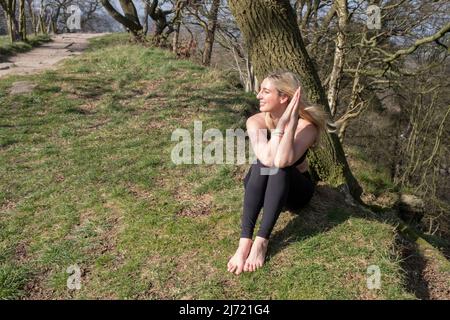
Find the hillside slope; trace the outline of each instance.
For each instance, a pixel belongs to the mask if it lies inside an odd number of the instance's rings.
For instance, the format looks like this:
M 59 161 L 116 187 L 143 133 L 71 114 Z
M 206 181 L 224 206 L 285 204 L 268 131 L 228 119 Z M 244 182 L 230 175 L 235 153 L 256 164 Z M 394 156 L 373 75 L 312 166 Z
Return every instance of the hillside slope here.
M 202 121 L 203 132 L 210 128 L 224 130 L 242 126 L 255 99 L 235 88 L 228 76 L 183 60 L 177 60 L 169 52 L 130 44 L 119 34 L 92 40 L 91 50 L 78 57 L 68 60 L 59 69 L 39 75 L 6 77 L 0 83 L 0 281 L 0 297 L 31 299 L 44 298 L 227 299 L 413 299 L 417 297 L 408 285 L 408 276 L 403 270 L 399 241 L 395 226 L 387 221 L 389 217 L 369 216 L 347 204 L 339 193 L 326 185 L 319 185 L 311 203 L 298 213 L 284 212 L 275 228 L 265 266 L 257 272 L 236 276 L 226 272 L 226 265 L 238 242 L 243 195 L 242 179 L 250 164 L 176 165 L 171 161 L 171 152 L 177 142 L 170 140 L 173 130 L 186 127 L 193 137 L 194 121 Z M 367 289 L 368 266 L 377 266 L 381 272 L 381 289 Z M 80 290 L 69 290 L 67 268 L 74 265 L 80 267 Z M 17 81 L 27 81 L 35 85 L 31 92 L 13 95 L 9 92 Z

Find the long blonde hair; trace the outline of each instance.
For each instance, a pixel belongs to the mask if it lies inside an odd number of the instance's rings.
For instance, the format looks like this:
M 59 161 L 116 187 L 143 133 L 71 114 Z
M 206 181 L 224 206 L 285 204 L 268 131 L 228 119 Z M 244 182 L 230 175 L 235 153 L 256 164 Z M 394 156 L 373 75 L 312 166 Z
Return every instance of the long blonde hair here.
M 329 117 L 320 105 L 312 103 L 306 99 L 304 87 L 302 86 L 298 76 L 292 72 L 286 71 L 280 71 L 269 74 L 266 78 L 272 81 L 273 84 L 280 94 L 284 94 L 288 96 L 290 101 L 298 87 L 301 86 L 301 94 L 300 103 L 306 108 L 299 108 L 299 118 L 302 118 L 314 124 L 318 130 L 318 135 L 312 147 L 317 147 L 318 143 L 319 143 L 321 134 L 326 130 L 326 124 Z M 271 130 L 275 129 L 275 124 L 269 112 L 265 112 L 265 122 L 267 127 Z

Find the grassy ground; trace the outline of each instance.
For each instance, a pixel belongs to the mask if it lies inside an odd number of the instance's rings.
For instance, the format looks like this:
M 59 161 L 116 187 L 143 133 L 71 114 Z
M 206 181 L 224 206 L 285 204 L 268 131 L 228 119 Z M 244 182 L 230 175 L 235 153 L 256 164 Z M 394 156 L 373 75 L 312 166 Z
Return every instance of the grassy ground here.
M 38 35 L 36 36 L 28 36 L 28 40 L 25 42 L 21 41 L 15 42 L 11 44 L 9 36 L 0 36 L 0 63 L 4 60 L 9 56 L 15 54 L 28 51 L 37 46 L 43 43 L 51 41 L 50 36 L 46 35 Z
M 58 70 L 35 76 L 11 76 L 0 81 L 0 298 L 40 298 L 261 299 L 411 299 L 415 297 L 407 290 L 399 256 L 395 249 L 395 230 L 390 224 L 367 218 L 346 207 L 339 193 L 324 185 L 319 186 L 312 203 L 298 214 L 284 211 L 274 231 L 266 265 L 257 272 L 238 276 L 226 273 L 226 264 L 238 244 L 243 194 L 242 179 L 249 165 L 174 165 L 171 160 L 171 151 L 177 142 L 170 141 L 175 128 L 186 128 L 192 133 L 194 120 L 203 120 L 203 130 L 210 128 L 226 129 L 241 125 L 246 112 L 255 99 L 237 90 L 226 76 L 182 60 L 176 60 L 169 52 L 127 44 L 123 35 L 112 35 L 92 41 L 91 51 L 67 61 Z M 81 290 L 68 290 L 66 269 L 75 263 L 81 268 Z M 367 289 L 367 267 L 377 264 L 381 271 L 381 290 Z M 13 82 L 27 80 L 38 85 L 32 93 L 12 96 L 8 94 Z

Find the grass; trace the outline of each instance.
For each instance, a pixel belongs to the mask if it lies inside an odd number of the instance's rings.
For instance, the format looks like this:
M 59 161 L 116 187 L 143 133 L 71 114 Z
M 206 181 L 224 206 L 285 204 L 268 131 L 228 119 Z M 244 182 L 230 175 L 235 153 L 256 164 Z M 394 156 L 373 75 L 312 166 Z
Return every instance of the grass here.
M 335 202 L 319 196 L 300 215 L 284 212 L 275 228 L 266 265 L 255 273 L 235 276 L 226 272 L 226 263 L 238 244 L 243 192 L 242 178 L 249 165 L 174 165 L 169 157 L 176 142 L 171 141 L 171 133 L 178 128 L 187 128 L 192 136 L 194 120 L 203 120 L 203 130 L 216 127 L 222 131 L 242 122 L 242 118 L 256 99 L 239 91 L 220 73 L 174 57 L 170 52 L 128 44 L 124 35 L 118 34 L 91 40 L 91 49 L 75 59 L 68 60 L 58 70 L 32 76 L 8 76 L 0 84 L 0 299 L 22 298 L 229 299 L 409 299 L 415 297 L 406 290 L 399 257 L 394 249 L 395 230 L 390 224 L 366 219 Z M 367 267 L 378 264 L 382 272 L 381 290 L 369 290 L 366 285 Z M 66 269 L 75 263 L 82 269 L 81 290 L 68 290 Z M 8 93 L 13 83 L 20 80 L 38 84 L 32 93 L 12 96 Z
M 19 53 L 28 51 L 35 47 L 47 42 L 51 41 L 50 36 L 46 35 L 38 35 L 34 36 L 28 36 L 27 41 L 19 41 L 12 43 L 10 41 L 9 36 L 0 36 L 0 63 L 9 56 Z
M 352 165 L 352 171 L 357 179 L 361 184 L 365 192 L 377 196 L 387 192 L 399 192 L 398 188 L 392 181 L 388 169 L 370 161 L 367 157 L 358 147 L 345 145 L 347 155 L 353 160 Z

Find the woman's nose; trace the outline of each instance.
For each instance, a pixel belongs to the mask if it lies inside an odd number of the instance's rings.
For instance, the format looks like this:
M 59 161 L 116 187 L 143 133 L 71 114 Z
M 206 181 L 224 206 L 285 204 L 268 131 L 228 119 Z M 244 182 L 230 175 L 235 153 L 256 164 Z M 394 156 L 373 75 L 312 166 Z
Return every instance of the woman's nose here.
M 259 92 L 256 97 L 257 99 L 261 99 L 261 96 Z

